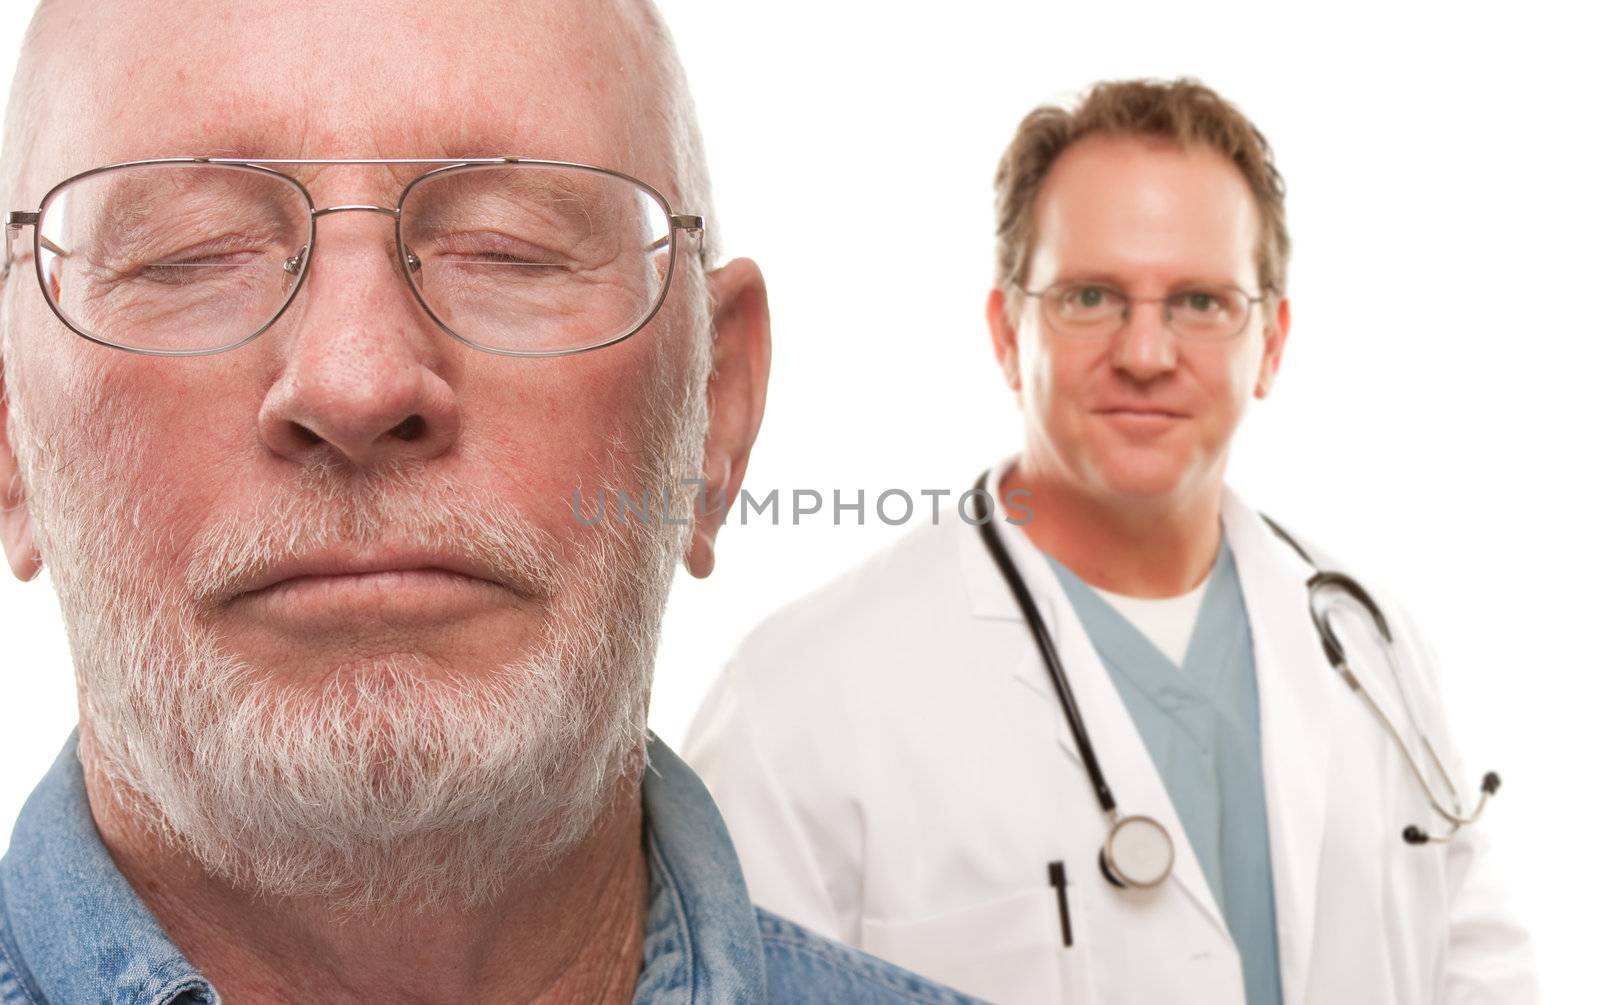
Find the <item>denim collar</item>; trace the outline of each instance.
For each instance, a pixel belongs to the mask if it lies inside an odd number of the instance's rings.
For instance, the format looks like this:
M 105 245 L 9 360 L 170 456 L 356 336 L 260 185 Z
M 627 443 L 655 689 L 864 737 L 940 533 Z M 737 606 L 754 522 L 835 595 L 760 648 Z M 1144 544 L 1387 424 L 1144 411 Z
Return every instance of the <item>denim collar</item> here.
M 25 804 L 14 829 L 9 850 L 0 866 L 0 890 L 4 906 L 0 935 L 25 988 L 30 980 L 43 1001 L 80 1003 L 111 1002 L 126 1005 L 216 1005 L 220 997 L 173 944 L 117 868 L 100 837 L 91 814 L 74 731 L 51 768 Z
M 697 775 L 664 743 L 651 734 L 642 789 L 651 881 L 642 971 L 636 988 L 635 1005 L 674 1005 L 696 1003 L 762 1003 L 768 999 L 763 936 L 729 834 L 711 796 Z
M 44 1002 L 112 1002 L 121 1005 L 218 1005 L 221 997 L 169 939 L 112 861 L 91 816 L 74 730 L 46 776 L 25 804 L 0 867 L 0 985 L 5 983 L 7 956 L 26 995 Z M 692 770 L 652 733 L 642 791 L 650 886 L 642 965 L 634 1002 L 667 1005 L 730 1001 L 764 1003 L 767 989 L 762 936 L 727 830 L 709 794 Z

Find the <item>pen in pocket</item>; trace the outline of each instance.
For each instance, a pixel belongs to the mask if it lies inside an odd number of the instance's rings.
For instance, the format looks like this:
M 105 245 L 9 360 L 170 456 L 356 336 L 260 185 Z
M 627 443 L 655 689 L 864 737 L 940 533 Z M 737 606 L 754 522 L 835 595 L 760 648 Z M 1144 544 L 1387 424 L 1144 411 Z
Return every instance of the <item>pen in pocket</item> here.
M 1056 891 L 1064 946 L 1069 947 L 1074 945 L 1066 890 L 1067 882 L 1064 861 L 1055 861 L 1048 864 L 1049 881 Z

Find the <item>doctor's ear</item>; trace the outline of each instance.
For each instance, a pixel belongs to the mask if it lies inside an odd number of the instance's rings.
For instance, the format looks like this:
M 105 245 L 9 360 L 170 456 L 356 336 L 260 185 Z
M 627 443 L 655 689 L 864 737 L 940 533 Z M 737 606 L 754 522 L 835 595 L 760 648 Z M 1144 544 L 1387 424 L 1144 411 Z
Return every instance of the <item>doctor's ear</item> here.
M 996 288 L 991 290 L 986 303 L 986 314 L 994 354 L 1007 386 L 1014 392 L 1020 392 L 1020 369 L 1016 331 L 1010 312 L 1005 291 Z
M 43 566 L 42 558 L 36 542 L 24 492 L 19 463 L 9 437 L 10 404 L 2 368 L 0 368 L 0 543 L 4 548 L 12 572 L 22 581 L 32 580 Z
M 709 422 L 704 445 L 703 490 L 694 501 L 690 538 L 683 557 L 687 570 L 699 579 L 708 576 L 714 567 L 714 541 L 729 508 L 736 502 L 753 445 L 763 417 L 771 360 L 770 318 L 766 286 L 760 268 L 748 258 L 731 261 L 707 275 L 712 308 L 712 369 L 706 388 Z
M 1266 343 L 1254 392 L 1256 398 L 1265 400 L 1274 382 L 1281 362 L 1284 345 L 1288 336 L 1291 317 L 1289 300 L 1285 297 L 1264 303 L 1270 311 L 1265 328 Z

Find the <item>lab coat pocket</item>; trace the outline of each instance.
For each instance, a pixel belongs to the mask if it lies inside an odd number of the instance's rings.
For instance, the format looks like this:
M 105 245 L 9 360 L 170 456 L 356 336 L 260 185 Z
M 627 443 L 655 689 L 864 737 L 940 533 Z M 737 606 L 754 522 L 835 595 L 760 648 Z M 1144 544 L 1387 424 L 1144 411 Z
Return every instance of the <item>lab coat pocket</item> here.
M 862 949 L 998 1005 L 1017 1003 L 1078 1003 L 1091 1001 L 1086 949 L 1081 940 L 1086 921 L 1074 886 L 1067 886 L 1069 912 L 1075 945 L 1065 946 L 1056 890 L 1042 882 L 1039 889 L 1019 892 L 945 912 L 913 918 L 862 918 Z

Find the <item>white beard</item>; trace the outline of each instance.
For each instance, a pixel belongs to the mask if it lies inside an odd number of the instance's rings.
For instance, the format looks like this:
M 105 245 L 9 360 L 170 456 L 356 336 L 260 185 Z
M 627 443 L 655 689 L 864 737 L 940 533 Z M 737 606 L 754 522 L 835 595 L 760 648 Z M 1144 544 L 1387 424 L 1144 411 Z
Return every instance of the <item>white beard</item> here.
M 548 536 L 507 504 L 463 492 L 418 468 L 374 473 L 310 466 L 249 519 L 230 516 L 194 543 L 184 583 L 156 581 L 137 558 L 152 539 L 139 489 L 100 458 L 47 474 L 19 415 L 12 422 L 40 544 L 60 596 L 79 679 L 84 763 L 105 778 L 123 808 L 226 883 L 271 896 L 321 899 L 352 914 L 383 906 L 471 910 L 499 896 L 508 882 L 548 870 L 589 833 L 606 806 L 635 788 L 643 766 L 650 676 L 664 603 L 687 530 L 658 520 L 579 527 L 570 563 L 558 564 Z M 437 546 L 477 558 L 540 598 L 543 635 L 507 665 L 450 675 L 409 654 L 340 667 L 260 668 L 226 651 L 203 602 L 263 565 L 327 544 L 379 541 Z M 705 427 L 703 352 L 685 391 L 654 396 L 648 461 L 616 478 L 650 486 L 672 485 L 682 471 L 697 471 Z

